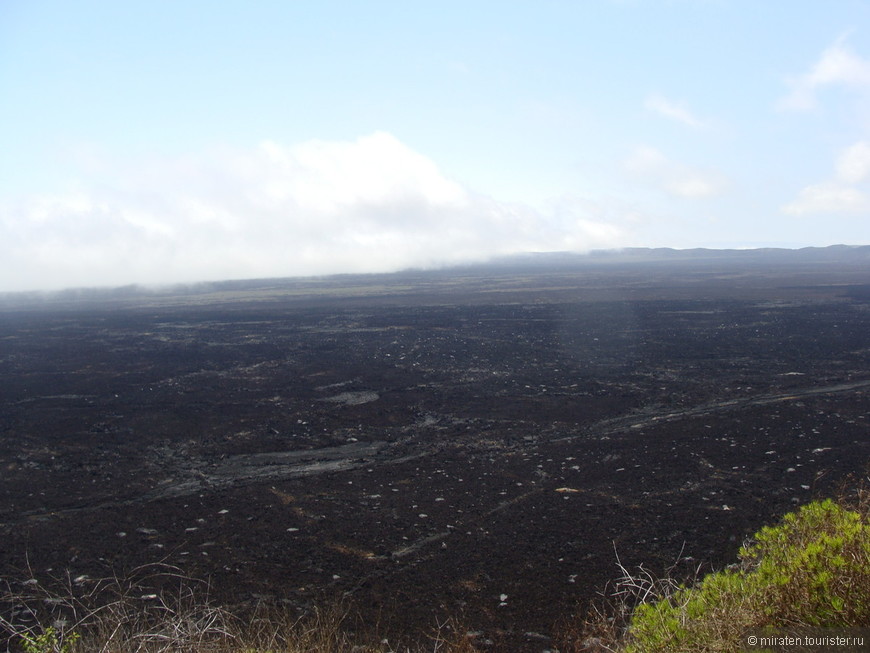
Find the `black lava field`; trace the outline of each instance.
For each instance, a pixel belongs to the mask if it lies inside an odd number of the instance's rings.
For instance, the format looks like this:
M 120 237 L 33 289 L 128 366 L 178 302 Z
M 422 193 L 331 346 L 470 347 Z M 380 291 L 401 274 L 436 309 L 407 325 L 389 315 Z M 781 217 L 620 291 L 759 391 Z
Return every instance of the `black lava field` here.
M 154 291 L 128 289 L 5 296 L 0 302 L 0 575 L 7 579 L 123 576 L 140 566 L 162 561 L 208 583 L 212 600 L 242 608 L 264 601 L 304 611 L 316 603 L 339 598 L 391 633 L 423 632 L 451 616 L 486 638 L 542 651 L 557 624 L 618 576 L 617 557 L 627 568 L 708 570 L 732 563 L 744 538 L 791 509 L 866 474 L 870 446 L 870 253 L 862 249 L 776 258 L 744 255 L 653 256 L 607 262 L 568 257 L 416 273 L 223 283 Z

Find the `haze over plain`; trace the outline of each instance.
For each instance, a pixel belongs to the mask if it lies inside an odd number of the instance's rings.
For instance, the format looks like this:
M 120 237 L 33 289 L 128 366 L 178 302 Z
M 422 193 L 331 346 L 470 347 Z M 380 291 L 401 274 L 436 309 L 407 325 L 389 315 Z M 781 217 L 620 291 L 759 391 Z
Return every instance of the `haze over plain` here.
M 0 291 L 373 271 L 435 266 L 524 251 L 573 251 L 630 246 L 706 247 L 815 246 L 870 243 L 870 3 L 860 0 L 833 3 L 678 0 L 563 2 L 230 2 L 10 2 L 0 7 Z

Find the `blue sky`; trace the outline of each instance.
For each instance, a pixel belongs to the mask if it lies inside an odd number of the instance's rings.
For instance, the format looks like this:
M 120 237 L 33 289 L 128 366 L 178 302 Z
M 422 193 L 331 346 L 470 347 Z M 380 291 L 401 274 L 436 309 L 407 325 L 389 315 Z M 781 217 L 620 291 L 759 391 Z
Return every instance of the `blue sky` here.
M 0 15 L 0 291 L 390 270 L 482 259 L 517 251 L 573 251 L 630 246 L 732 247 L 870 244 L 870 1 L 599 0 L 550 2 L 206 1 L 191 0 L 131 2 L 2 0 Z

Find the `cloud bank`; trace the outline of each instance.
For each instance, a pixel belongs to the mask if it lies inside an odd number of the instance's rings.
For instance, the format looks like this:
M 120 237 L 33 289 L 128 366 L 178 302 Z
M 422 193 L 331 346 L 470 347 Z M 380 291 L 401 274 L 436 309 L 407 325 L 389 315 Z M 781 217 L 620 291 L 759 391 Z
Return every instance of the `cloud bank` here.
M 524 205 L 506 203 L 475 193 L 445 176 L 430 159 L 412 150 L 390 134 L 379 132 L 350 142 L 313 141 L 291 147 L 268 141 L 246 151 L 222 150 L 200 155 L 114 166 L 100 174 L 100 183 L 86 182 L 60 193 L 28 197 L 0 205 L 0 254 L 6 262 L 0 273 L 0 290 L 54 289 L 63 287 L 169 283 L 203 280 L 385 271 L 457 263 L 521 251 L 584 250 L 618 245 L 620 228 L 587 215 L 545 215 Z

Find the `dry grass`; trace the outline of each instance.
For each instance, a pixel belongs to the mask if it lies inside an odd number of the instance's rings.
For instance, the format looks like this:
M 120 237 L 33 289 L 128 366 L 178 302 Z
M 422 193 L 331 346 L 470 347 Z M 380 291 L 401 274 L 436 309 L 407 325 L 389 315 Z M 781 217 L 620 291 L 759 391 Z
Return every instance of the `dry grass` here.
M 340 605 L 311 611 L 301 616 L 292 610 L 260 605 L 242 616 L 209 603 L 207 585 L 184 575 L 176 568 L 162 563 L 141 568 L 126 578 L 93 579 L 67 576 L 56 578 L 37 579 L 32 576 L 21 581 L 3 581 L 0 590 L 0 647 L 7 652 L 46 653 L 470 653 L 476 651 L 452 624 L 440 625 L 425 643 L 395 648 L 374 632 L 362 632 L 349 610 Z M 166 588 L 157 595 L 144 588 L 156 585 Z
M 560 644 L 560 651 L 575 653 L 608 653 L 620 651 L 633 614 L 638 606 L 673 596 L 683 586 L 694 582 L 700 577 L 700 566 L 689 570 L 681 570 L 682 550 L 674 564 L 659 575 L 640 565 L 634 570 L 627 568 L 620 559 L 618 552 L 614 549 L 616 564 L 621 576 L 609 582 L 599 594 L 599 600 L 584 604 L 579 613 L 563 621 L 557 629 L 557 640 Z

